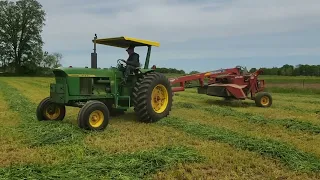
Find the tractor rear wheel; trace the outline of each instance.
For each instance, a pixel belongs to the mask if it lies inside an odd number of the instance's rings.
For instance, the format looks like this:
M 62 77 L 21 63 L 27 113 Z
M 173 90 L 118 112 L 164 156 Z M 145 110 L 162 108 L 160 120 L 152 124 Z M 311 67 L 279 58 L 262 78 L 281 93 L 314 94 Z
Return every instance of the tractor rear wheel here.
M 60 121 L 64 119 L 66 113 L 66 109 L 64 105 L 59 104 L 55 103 L 50 100 L 50 97 L 46 97 L 40 102 L 37 108 L 36 113 L 37 119 L 40 121 L 45 120 L 49 120 Z
M 257 93 L 255 98 L 255 102 L 258 107 L 270 107 L 272 104 L 272 96 L 267 92 L 260 92 L 258 93 Z
M 145 75 L 142 80 L 138 82 L 134 88 L 133 95 L 133 101 L 134 109 L 140 120 L 141 121 L 147 123 L 155 122 L 169 115 L 172 105 L 172 97 L 173 95 L 170 83 L 166 77 L 162 73 L 152 72 Z
M 78 126 L 81 128 L 88 130 L 94 130 L 99 131 L 103 130 L 108 126 L 110 115 L 110 113 L 107 106 L 103 103 L 99 101 L 93 100 L 91 100 L 86 103 L 80 110 L 78 116 Z
M 134 110 L 137 114 L 137 108 L 136 110 L 137 104 L 137 96 L 139 89 L 140 85 L 141 87 L 141 82 L 143 78 L 144 77 L 137 77 L 137 80 L 134 86 L 132 91 L 132 95 L 133 97 L 132 102 L 134 109 Z

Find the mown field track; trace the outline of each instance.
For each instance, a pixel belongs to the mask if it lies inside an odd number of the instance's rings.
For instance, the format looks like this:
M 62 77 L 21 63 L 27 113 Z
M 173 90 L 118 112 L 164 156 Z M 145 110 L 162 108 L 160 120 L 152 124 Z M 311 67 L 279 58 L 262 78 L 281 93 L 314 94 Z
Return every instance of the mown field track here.
M 188 89 L 184 92 L 175 94 L 173 108 L 170 116 L 154 124 L 146 124 L 138 122 L 132 110 L 121 116 L 112 118 L 106 130 L 102 132 L 89 132 L 79 129 L 76 122 L 79 109 L 67 107 L 67 114 L 65 120 L 61 122 L 40 122 L 36 120 L 35 113 L 37 105 L 43 98 L 49 95 L 49 83 L 54 81 L 53 78 L 40 78 L 6 77 L 0 79 L 0 141 L 1 145 L 0 154 L 0 179 L 111 179 L 170 179 L 174 178 L 181 179 L 320 179 L 320 95 L 312 92 L 302 93 L 297 92 L 273 93 L 273 106 L 269 108 L 260 108 L 255 106 L 254 101 L 239 101 L 226 102 L 219 98 L 196 94 L 196 89 Z

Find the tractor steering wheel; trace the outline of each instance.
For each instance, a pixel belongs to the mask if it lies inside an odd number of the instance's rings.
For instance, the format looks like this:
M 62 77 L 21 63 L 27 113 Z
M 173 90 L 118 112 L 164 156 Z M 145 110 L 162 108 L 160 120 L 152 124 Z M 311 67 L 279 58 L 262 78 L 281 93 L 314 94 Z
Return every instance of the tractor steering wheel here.
M 121 70 L 124 69 L 126 64 L 125 60 L 121 59 L 118 59 L 117 62 L 117 68 Z
M 121 68 L 124 68 L 124 65 L 126 65 L 126 61 L 123 59 L 118 59 L 117 62 L 118 65 L 117 66 Z
M 117 62 L 119 64 L 123 64 L 121 63 L 122 61 L 125 65 L 126 63 L 127 62 L 123 59 L 118 59 Z

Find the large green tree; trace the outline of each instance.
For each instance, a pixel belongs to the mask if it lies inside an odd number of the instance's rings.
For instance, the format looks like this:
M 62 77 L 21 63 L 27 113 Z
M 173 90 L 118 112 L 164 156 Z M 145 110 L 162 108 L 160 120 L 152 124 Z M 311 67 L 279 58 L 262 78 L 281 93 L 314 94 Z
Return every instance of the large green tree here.
M 6 60 L 5 64 L 12 64 L 14 67 L 16 73 L 18 73 L 22 70 L 21 67 L 30 64 L 35 64 L 35 62 L 29 62 L 36 60 L 36 56 L 42 53 L 42 47 L 43 43 L 41 35 L 42 29 L 44 25 L 45 17 L 45 12 L 42 8 L 42 5 L 38 1 L 34 0 L 19 0 L 15 2 L 6 0 L 4 1 L 0 1 L 0 44 L 2 44 L 1 48 L 6 48 L 0 52 L 2 57 L 7 56 L 0 59 L 4 62 Z

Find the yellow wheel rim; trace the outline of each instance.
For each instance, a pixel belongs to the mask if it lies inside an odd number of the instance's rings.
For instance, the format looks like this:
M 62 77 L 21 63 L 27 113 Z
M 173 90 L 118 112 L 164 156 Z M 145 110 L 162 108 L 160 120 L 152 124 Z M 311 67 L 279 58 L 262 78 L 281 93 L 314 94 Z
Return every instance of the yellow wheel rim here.
M 166 88 L 166 87 L 160 84 L 153 89 L 151 96 L 151 103 L 152 107 L 156 113 L 160 113 L 164 112 L 168 104 L 168 98 L 169 98 L 167 89 Z
M 45 113 L 49 120 L 53 120 L 58 118 L 61 112 L 59 107 L 57 105 L 53 104 L 52 104 L 50 105 L 46 108 L 46 109 Z
M 103 115 L 102 111 L 98 110 L 96 110 L 92 112 L 89 117 L 89 122 L 92 127 L 97 127 L 101 126 L 102 122 L 103 124 L 104 118 L 104 113 Z
M 267 96 L 263 96 L 261 99 L 261 103 L 263 106 L 267 106 L 269 103 L 269 98 Z

